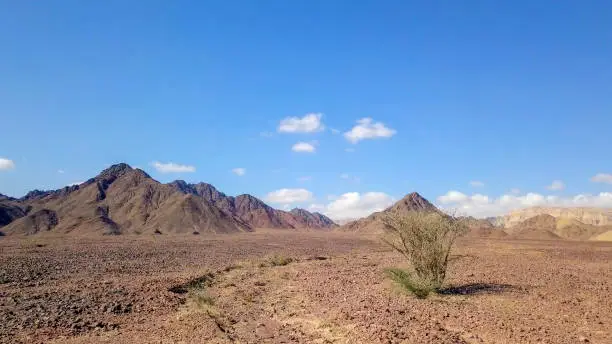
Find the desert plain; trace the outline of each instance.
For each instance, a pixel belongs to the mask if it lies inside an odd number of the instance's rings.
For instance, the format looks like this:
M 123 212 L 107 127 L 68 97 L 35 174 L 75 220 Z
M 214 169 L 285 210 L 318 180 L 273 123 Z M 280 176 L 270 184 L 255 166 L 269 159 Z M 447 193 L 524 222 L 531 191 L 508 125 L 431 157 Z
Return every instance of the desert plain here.
M 423 300 L 401 291 L 384 275 L 385 268 L 404 266 L 405 262 L 374 235 L 367 236 L 341 232 L 274 230 L 259 229 L 252 233 L 197 235 L 134 235 L 93 237 L 37 236 L 24 238 L 0 237 L 0 343 L 603 343 L 612 343 L 612 303 L 610 296 L 612 285 L 612 242 L 529 240 L 466 237 L 459 240 L 452 253 L 446 286 L 440 293 Z

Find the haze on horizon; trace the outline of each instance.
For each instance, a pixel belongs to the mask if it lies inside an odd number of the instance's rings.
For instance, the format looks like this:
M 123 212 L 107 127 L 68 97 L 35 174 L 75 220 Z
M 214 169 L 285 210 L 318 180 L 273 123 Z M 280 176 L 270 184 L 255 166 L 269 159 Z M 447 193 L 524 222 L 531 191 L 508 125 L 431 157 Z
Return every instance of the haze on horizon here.
M 577 206 L 612 208 L 612 96 L 611 2 L 526 1 L 498 4 L 441 2 L 437 3 L 322 1 L 296 2 L 194 2 L 152 3 L 143 1 L 94 3 L 54 1 L 34 5 L 25 1 L 0 3 L 0 46 L 4 47 L 0 59 L 0 193 L 18 197 L 33 189 L 54 189 L 89 179 L 113 163 L 124 162 L 142 169 L 164 184 L 176 179 L 210 183 L 228 195 L 251 194 L 282 210 L 298 206 L 341 220 L 357 218 L 384 209 L 413 190 L 440 206 L 478 217 L 501 215 L 513 209 L 535 206 Z

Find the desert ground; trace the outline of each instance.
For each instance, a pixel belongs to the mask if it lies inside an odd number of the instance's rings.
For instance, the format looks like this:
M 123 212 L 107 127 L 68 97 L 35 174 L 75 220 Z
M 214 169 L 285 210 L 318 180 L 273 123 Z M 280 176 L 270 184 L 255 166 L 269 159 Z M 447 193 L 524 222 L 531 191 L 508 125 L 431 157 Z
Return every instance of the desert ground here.
M 612 242 L 543 241 L 463 238 L 454 249 L 445 291 L 423 300 L 402 292 L 385 277 L 385 268 L 405 265 L 402 259 L 374 237 L 315 231 L 258 230 L 254 233 L 170 236 L 163 235 L 113 236 L 98 238 L 60 237 L 0 238 L 0 343 L 581 343 L 612 343 Z

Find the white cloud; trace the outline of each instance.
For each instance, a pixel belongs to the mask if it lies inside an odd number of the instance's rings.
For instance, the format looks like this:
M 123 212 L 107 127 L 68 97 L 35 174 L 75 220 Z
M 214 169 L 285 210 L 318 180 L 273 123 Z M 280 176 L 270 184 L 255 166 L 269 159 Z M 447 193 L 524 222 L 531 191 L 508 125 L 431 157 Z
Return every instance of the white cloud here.
M 66 172 L 64 170 L 60 169 L 57 171 L 59 174 L 63 174 Z
M 312 204 L 308 206 L 308 210 L 312 212 L 320 212 L 325 210 L 325 205 L 323 204 Z
M 550 184 L 552 185 L 547 186 L 548 191 L 549 190 L 556 191 L 564 190 L 565 188 L 565 184 L 560 180 L 555 180 Z
M 0 170 L 7 170 L 14 169 L 16 165 L 15 164 L 12 160 L 5 158 L 1 158 L 0 156 Z
M 303 177 L 298 177 L 297 180 L 299 182 L 305 182 L 313 180 L 311 176 L 301 176 Z
M 473 187 L 477 188 L 478 187 L 483 187 L 486 185 L 483 182 L 479 181 L 470 181 L 470 185 Z
M 511 194 L 513 194 L 517 195 L 521 193 L 521 190 L 517 188 L 512 188 L 510 191 Z
M 274 133 L 265 131 L 264 132 L 260 132 L 260 136 L 266 138 L 270 138 L 274 136 Z
M 356 125 L 349 131 L 344 133 L 344 137 L 351 143 L 355 144 L 362 140 L 369 139 L 384 138 L 388 138 L 396 134 L 396 130 L 386 127 L 383 123 L 379 122 L 373 122 L 373 118 L 363 118 L 358 120 Z
M 330 128 L 330 129 L 333 135 L 334 134 L 339 134 L 340 132 L 340 130 L 334 128 Z
M 612 207 L 612 193 L 608 192 L 603 192 L 597 195 L 580 194 L 572 197 L 562 197 L 554 195 L 543 195 L 535 193 L 529 193 L 522 195 L 505 194 L 497 198 L 491 198 L 488 196 L 480 194 L 474 194 L 469 196 L 456 191 L 450 191 L 445 195 L 438 197 L 438 200 L 444 209 L 457 211 L 461 215 L 468 215 L 478 217 L 484 217 L 504 215 L 514 210 L 536 206 L 559 207 L 600 207 L 605 208 Z
M 345 148 L 345 152 L 351 153 L 355 152 L 355 149 L 353 148 Z
M 177 164 L 172 162 L 167 163 L 163 163 L 156 161 L 150 164 L 159 172 L 162 173 L 176 173 L 191 172 L 195 172 L 196 170 L 195 166 Z
M 312 153 L 316 151 L 316 146 L 312 143 L 302 142 L 298 142 L 292 146 L 292 151 L 297 152 L 303 153 L 304 152 L 308 153 Z
M 288 117 L 282 120 L 281 121 L 278 128 L 278 132 L 291 133 L 310 133 L 322 131 L 325 127 L 321 121 L 322 113 L 310 113 L 301 118 L 297 117 Z
M 292 189 L 284 188 L 268 193 L 265 199 L 266 201 L 272 203 L 287 204 L 305 202 L 311 200 L 313 196 L 312 192 L 302 188 L 298 189 Z
M 81 181 L 77 182 L 70 183 L 66 186 L 72 186 L 79 185 L 84 183 L 84 181 Z
M 443 204 L 448 204 L 460 202 L 463 202 L 468 199 L 468 196 L 458 191 L 450 190 L 452 191 L 446 192 L 448 193 L 439 197 L 438 196 L 438 201 Z
M 475 203 L 476 204 L 485 204 L 489 203 L 489 197 L 485 195 L 479 194 L 475 194 L 471 196 L 471 201 Z
M 593 182 L 599 183 L 603 183 L 612 184 L 612 174 L 600 173 L 598 173 L 598 174 L 592 177 L 591 180 Z
M 380 192 L 368 192 L 361 194 L 357 192 L 350 192 L 344 194 L 333 200 L 321 211 L 326 215 L 335 220 L 342 220 L 355 219 L 367 216 L 375 212 L 381 211 L 392 205 L 394 203 L 394 199 L 386 193 Z
M 238 176 L 244 176 L 246 173 L 246 169 L 244 168 L 235 168 L 231 170 L 231 172 Z

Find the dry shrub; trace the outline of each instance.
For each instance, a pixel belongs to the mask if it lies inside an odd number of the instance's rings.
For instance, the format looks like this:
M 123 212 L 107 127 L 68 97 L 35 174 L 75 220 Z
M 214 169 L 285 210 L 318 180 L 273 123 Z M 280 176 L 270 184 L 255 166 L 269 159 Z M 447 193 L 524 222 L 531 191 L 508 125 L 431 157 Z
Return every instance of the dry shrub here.
M 284 266 L 289 264 L 295 261 L 296 260 L 291 257 L 276 254 L 278 255 L 268 256 L 264 261 L 259 264 L 260 267 L 269 267 Z
M 388 234 L 383 239 L 385 243 L 404 256 L 410 265 L 410 270 L 390 269 L 386 271 L 388 276 L 400 286 L 421 298 L 427 297 L 432 292 L 439 290 L 445 281 L 450 252 L 457 237 L 464 234 L 468 229 L 464 221 L 452 216 L 436 212 L 419 212 L 413 211 L 406 214 L 391 214 L 383 219 Z

